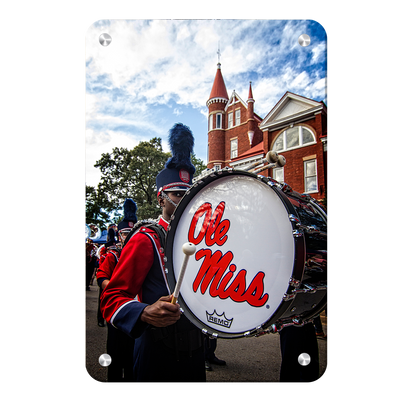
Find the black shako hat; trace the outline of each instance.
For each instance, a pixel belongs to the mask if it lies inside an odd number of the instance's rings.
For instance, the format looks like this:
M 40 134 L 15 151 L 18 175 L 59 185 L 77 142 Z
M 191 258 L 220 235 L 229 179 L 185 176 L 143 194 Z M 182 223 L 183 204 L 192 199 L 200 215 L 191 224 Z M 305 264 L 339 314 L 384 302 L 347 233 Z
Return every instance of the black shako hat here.
M 156 176 L 157 196 L 162 191 L 188 190 L 192 185 L 192 181 L 195 168 L 191 161 L 190 157 L 193 152 L 194 140 L 193 134 L 189 128 L 181 123 L 178 123 L 173 126 L 169 132 L 169 143 L 172 153 L 172 157 L 168 159 L 163 170 Z
M 116 240 L 114 228 L 110 227 L 108 230 L 107 238 L 107 242 L 105 243 L 105 247 L 110 247 L 116 244 Z
M 131 229 L 137 221 L 136 210 L 137 212 L 137 205 L 132 199 L 128 198 L 125 201 L 123 206 L 124 210 L 124 219 L 120 222 L 118 224 L 118 231 L 120 231 L 126 229 Z

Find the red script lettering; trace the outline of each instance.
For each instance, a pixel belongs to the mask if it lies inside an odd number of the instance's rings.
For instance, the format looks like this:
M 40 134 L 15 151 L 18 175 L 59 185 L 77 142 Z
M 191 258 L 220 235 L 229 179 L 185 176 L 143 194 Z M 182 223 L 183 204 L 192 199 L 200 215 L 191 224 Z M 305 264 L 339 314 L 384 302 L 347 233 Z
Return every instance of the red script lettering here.
M 211 217 L 212 209 L 212 205 L 209 203 L 205 203 L 198 208 L 193 217 L 189 228 L 188 237 L 188 241 L 196 245 L 200 243 L 205 237 L 205 242 L 208 247 L 210 247 L 215 244 L 222 246 L 226 241 L 228 237 L 227 235 L 230 225 L 230 220 L 224 220 L 221 222 L 225 207 L 225 202 L 220 202 L 216 208 L 212 216 Z M 195 238 L 195 229 L 199 220 L 205 213 L 205 217 L 199 233 Z
M 237 266 L 231 263 L 234 257 L 231 250 L 224 254 L 219 250 L 213 253 L 210 248 L 197 250 L 195 257 L 197 261 L 204 258 L 201 266 L 193 283 L 193 289 L 195 293 L 200 287 L 200 291 L 203 295 L 209 287 L 210 296 L 225 299 L 230 298 L 236 302 L 246 302 L 255 307 L 259 307 L 264 306 L 270 296 L 264 292 L 264 285 L 263 281 L 265 274 L 259 271 L 247 287 L 246 282 L 246 277 L 247 271 L 243 269 L 238 272 L 233 279 Z M 198 245 L 204 239 L 206 246 L 210 247 L 216 244 L 221 247 L 226 242 L 228 238 L 227 234 L 230 227 L 230 222 L 228 219 L 222 220 L 225 208 L 225 202 L 220 202 L 212 213 L 212 204 L 206 202 L 201 205 L 194 214 L 189 228 L 188 237 L 189 242 Z M 198 222 L 204 215 L 204 219 L 196 237 L 195 233 Z
M 264 295 L 264 288 L 263 279 L 265 275 L 263 272 L 258 272 L 246 289 L 246 277 L 247 271 L 242 268 L 228 287 L 228 284 L 232 278 L 236 268 L 236 264 L 230 264 L 233 259 L 233 254 L 229 250 L 224 256 L 220 250 L 213 252 L 209 249 L 202 249 L 196 252 L 195 257 L 197 261 L 204 257 L 203 262 L 193 283 L 193 289 L 195 293 L 200 285 L 200 291 L 203 295 L 209 286 L 209 292 L 212 297 L 219 297 L 222 299 L 230 298 L 236 302 L 242 302 L 246 301 L 251 305 L 255 307 L 262 307 L 267 301 L 269 296 L 266 292 Z M 225 270 L 229 267 L 229 272 L 224 276 Z

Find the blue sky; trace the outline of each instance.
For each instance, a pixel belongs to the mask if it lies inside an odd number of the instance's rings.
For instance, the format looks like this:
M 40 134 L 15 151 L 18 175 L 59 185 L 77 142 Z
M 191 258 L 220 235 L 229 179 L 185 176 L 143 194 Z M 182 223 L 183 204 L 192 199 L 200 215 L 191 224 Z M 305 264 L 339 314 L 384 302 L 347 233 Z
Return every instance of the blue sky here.
M 101 20 L 90 26 L 86 34 L 86 184 L 96 186 L 101 174 L 93 165 L 105 152 L 111 152 L 114 147 L 134 148 L 140 141 L 161 136 L 164 150 L 169 150 L 167 140 L 168 131 L 178 121 L 190 126 L 195 138 L 194 153 L 206 163 L 207 157 L 207 111 L 206 102 L 209 97 L 217 68 L 219 47 L 222 72 L 229 96 L 235 91 L 246 102 L 248 94 L 249 82 L 252 82 L 256 113 L 263 119 L 287 90 L 327 104 L 326 91 L 327 64 L 326 55 L 327 42 L 324 28 L 316 22 L 308 20 Z M 107 48 L 99 44 L 99 35 L 107 32 L 113 39 Z M 308 34 L 312 40 L 308 47 L 299 46 L 298 39 L 301 34 Z

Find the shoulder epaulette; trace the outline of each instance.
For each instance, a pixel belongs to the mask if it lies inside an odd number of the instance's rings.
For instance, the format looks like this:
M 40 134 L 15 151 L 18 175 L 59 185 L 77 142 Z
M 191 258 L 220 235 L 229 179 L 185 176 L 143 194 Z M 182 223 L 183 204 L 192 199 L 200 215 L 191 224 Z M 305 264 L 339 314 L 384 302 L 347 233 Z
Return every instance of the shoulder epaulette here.
M 166 231 L 160 224 L 158 224 L 157 220 L 151 219 L 147 219 L 145 220 L 141 220 L 136 223 L 127 236 L 124 243 L 123 247 L 126 247 L 125 246 L 134 234 L 142 227 L 147 227 L 151 229 L 156 233 L 160 240 L 161 247 L 163 248 L 165 247 L 165 243 Z

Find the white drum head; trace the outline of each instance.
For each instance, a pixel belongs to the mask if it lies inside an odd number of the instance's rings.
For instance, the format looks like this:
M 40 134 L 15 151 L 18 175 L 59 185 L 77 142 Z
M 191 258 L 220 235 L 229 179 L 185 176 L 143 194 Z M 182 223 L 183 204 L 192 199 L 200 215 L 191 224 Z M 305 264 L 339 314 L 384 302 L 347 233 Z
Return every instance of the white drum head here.
M 181 288 L 180 299 L 196 318 L 195 323 L 210 332 L 230 336 L 244 335 L 267 322 L 278 309 L 288 288 L 294 265 L 295 249 L 292 226 L 285 205 L 272 188 L 252 176 L 246 175 L 221 176 L 207 184 L 187 202 L 182 213 L 178 212 L 177 217 L 171 224 L 173 239 L 172 259 L 174 276 L 178 277 L 184 256 L 182 246 L 185 242 L 194 241 L 196 246 L 196 253 L 190 257 Z M 216 215 L 217 206 L 220 215 L 218 228 L 211 234 L 211 228 L 206 226 L 211 217 Z M 201 215 L 199 210 L 209 210 Z

